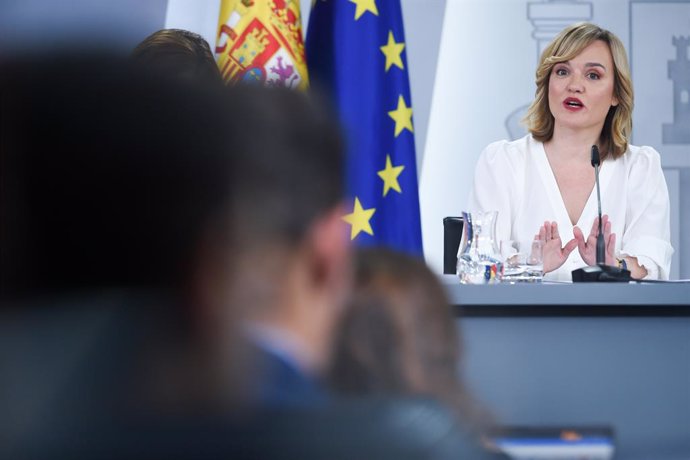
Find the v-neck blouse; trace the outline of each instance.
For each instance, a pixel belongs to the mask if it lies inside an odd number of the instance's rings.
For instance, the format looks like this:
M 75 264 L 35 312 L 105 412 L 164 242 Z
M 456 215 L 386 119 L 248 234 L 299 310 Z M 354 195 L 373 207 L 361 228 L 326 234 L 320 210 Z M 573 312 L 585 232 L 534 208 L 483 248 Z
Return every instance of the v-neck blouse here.
M 513 142 L 501 141 L 490 144 L 481 154 L 477 164 L 467 210 L 472 211 L 498 210 L 496 234 L 498 240 L 519 240 L 532 239 L 545 221 L 556 221 L 563 244 L 573 238 L 573 227 L 542 143 L 528 135 Z M 603 214 L 608 214 L 616 240 L 616 254 L 620 257 L 624 255 L 635 257 L 648 271 L 648 277 L 668 279 L 673 249 L 670 244 L 670 207 L 667 187 L 661 166 L 659 153 L 650 147 L 637 147 L 631 145 L 623 156 L 616 160 L 608 159 L 602 163 L 599 175 Z M 587 236 L 598 213 L 596 189 L 594 187 L 576 224 Z M 560 269 L 546 275 L 544 279 L 571 280 L 571 271 L 586 265 L 576 248 Z

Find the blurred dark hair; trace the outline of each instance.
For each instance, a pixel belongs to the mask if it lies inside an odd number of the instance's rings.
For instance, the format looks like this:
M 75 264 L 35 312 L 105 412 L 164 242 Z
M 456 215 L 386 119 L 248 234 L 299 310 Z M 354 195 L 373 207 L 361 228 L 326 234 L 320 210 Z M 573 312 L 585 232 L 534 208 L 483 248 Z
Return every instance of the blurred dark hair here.
M 132 54 L 133 61 L 140 65 L 152 68 L 160 72 L 171 76 L 202 81 L 221 82 L 221 76 L 212 52 L 210 46 L 202 36 L 186 30 L 178 29 L 162 29 L 150 35 L 137 45 Z
M 166 79 L 114 57 L 60 57 L 6 62 L 0 74 L 0 297 L 11 292 L 117 286 L 180 286 L 189 276 L 202 234 L 213 218 L 229 228 L 216 232 L 227 237 L 236 233 L 243 243 L 294 243 L 304 236 L 314 220 L 341 201 L 343 192 L 343 156 L 338 127 L 333 118 L 312 96 L 280 88 L 204 86 L 186 80 Z
M 423 262 L 408 255 L 383 248 L 371 248 L 358 250 L 355 260 L 355 286 L 349 307 L 344 315 L 336 342 L 330 380 L 334 388 L 340 392 L 351 395 L 381 394 L 386 395 L 425 395 L 436 399 L 452 407 L 466 424 L 478 427 L 488 421 L 488 417 L 472 399 L 462 380 L 460 362 L 462 353 L 456 320 L 453 316 L 443 288 L 436 277 Z
M 228 90 L 233 94 L 233 105 L 227 108 L 232 114 L 234 129 L 233 143 L 241 147 L 236 150 L 236 173 L 233 177 L 235 205 L 234 233 L 241 239 L 243 245 L 268 244 L 292 245 L 301 240 L 315 220 L 341 203 L 344 195 L 344 150 L 339 126 L 333 114 L 316 94 L 309 94 L 283 88 L 267 88 L 252 86 L 237 86 Z
M 232 159 L 223 133 L 224 95 L 218 90 L 198 90 L 180 81 L 163 81 L 134 69 L 127 62 L 111 57 L 96 58 L 80 56 L 14 61 L 3 66 L 0 75 L 0 297 L 47 291 L 113 287 L 178 287 L 187 276 L 205 226 L 229 204 Z

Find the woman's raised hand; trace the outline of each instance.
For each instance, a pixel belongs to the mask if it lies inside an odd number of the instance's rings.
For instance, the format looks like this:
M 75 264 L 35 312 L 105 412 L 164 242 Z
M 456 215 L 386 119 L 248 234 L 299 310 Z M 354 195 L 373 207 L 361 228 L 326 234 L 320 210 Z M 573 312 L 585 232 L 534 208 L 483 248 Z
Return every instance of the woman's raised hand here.
M 596 265 L 596 240 L 598 233 L 599 219 L 597 216 L 594 221 L 589 235 L 585 238 L 582 231 L 578 227 L 574 227 L 573 232 L 581 256 L 584 262 L 588 265 Z M 605 253 L 605 265 L 615 265 L 615 250 L 616 234 L 611 232 L 611 223 L 608 219 L 608 215 L 602 215 L 602 226 L 606 250 Z
M 564 264 L 570 254 L 578 245 L 577 239 L 572 239 L 562 246 L 562 241 L 558 230 L 558 226 L 556 222 L 551 222 L 545 221 L 539 231 L 538 238 L 544 241 L 543 254 L 543 260 L 544 272 L 547 273 L 557 269 Z

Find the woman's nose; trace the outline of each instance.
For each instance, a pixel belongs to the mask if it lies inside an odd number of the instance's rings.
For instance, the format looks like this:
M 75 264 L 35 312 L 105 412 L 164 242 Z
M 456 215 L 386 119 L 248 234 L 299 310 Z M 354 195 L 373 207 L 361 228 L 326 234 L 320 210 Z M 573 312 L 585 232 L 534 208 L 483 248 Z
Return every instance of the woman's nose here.
M 571 92 L 578 93 L 582 93 L 584 90 L 584 85 L 582 81 L 581 77 L 575 76 L 573 76 L 570 80 L 568 84 L 568 91 Z

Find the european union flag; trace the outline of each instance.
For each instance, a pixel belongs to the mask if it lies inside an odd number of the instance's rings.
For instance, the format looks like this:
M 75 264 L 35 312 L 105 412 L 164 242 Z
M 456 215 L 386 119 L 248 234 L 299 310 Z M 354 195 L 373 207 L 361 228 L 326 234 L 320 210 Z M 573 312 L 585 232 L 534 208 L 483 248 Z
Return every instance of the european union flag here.
M 307 34 L 307 62 L 310 79 L 314 85 L 330 91 L 340 115 L 347 137 L 348 147 L 346 184 L 352 201 L 351 212 L 342 218 L 351 225 L 351 238 L 361 245 L 384 245 L 410 253 L 422 255 L 422 245 L 414 139 L 413 112 L 408 79 L 402 16 L 399 0 L 316 0 L 312 9 Z

